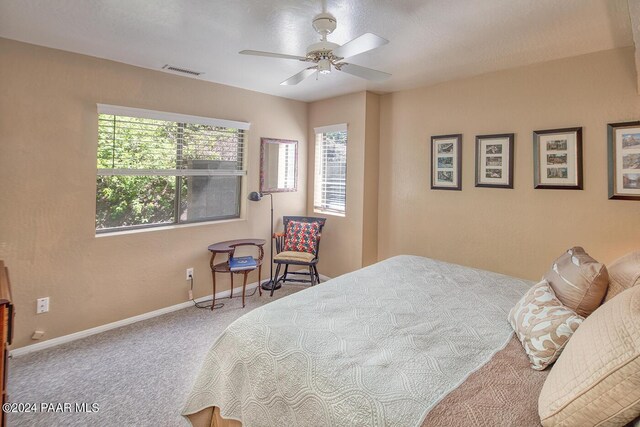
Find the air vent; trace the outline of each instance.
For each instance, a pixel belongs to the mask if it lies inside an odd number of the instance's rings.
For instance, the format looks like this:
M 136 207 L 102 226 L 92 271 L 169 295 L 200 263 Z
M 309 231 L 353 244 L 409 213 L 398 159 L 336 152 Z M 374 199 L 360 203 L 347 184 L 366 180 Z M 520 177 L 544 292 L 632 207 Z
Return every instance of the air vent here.
M 178 73 L 191 75 L 194 76 L 199 76 L 205 73 L 201 72 L 195 71 L 180 67 L 173 66 L 168 64 L 167 64 L 162 67 L 162 69 Z

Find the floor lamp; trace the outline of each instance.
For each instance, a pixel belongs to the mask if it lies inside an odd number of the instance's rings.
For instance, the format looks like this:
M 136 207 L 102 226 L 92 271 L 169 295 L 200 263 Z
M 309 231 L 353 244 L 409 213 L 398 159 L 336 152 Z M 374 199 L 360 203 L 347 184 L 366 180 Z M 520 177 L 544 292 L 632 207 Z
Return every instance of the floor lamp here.
M 273 197 L 271 193 L 266 194 L 253 191 L 248 196 L 248 200 L 257 202 L 261 200 L 266 195 L 270 196 L 271 200 L 271 214 L 270 221 L 271 229 L 270 240 L 271 238 L 270 247 L 270 277 L 269 281 L 265 282 L 260 286 L 265 290 L 280 289 L 282 285 L 274 282 L 273 271 Z

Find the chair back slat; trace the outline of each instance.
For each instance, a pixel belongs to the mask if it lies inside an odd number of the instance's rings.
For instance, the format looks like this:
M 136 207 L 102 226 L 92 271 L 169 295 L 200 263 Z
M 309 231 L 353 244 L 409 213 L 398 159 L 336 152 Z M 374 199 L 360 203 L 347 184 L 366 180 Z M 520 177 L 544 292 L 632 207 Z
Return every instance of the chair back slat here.
M 279 253 L 283 251 L 284 245 L 285 236 L 283 232 L 282 234 L 274 234 L 275 245 L 276 253 Z

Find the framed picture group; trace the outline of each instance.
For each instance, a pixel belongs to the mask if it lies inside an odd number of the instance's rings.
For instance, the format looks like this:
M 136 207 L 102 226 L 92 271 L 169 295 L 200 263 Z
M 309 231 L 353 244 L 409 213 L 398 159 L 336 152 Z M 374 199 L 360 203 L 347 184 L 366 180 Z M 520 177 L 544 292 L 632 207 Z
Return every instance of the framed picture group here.
M 533 131 L 533 153 L 534 189 L 548 189 L 583 190 L 583 131 L 582 127 L 564 128 Z M 633 200 L 640 200 L 640 121 L 608 124 L 608 186 L 610 199 Z M 477 135 L 475 139 L 475 187 L 514 188 L 514 173 L 515 133 L 505 133 L 503 134 Z M 462 190 L 462 134 L 431 136 L 431 190 Z

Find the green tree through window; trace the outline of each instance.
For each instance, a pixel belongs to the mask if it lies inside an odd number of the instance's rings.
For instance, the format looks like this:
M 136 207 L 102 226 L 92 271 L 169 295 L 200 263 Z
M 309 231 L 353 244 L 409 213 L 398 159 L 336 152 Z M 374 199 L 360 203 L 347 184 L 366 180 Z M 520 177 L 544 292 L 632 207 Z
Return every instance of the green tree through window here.
M 241 177 L 245 174 L 243 167 L 243 130 L 208 124 L 170 121 L 110 114 L 99 114 L 97 163 L 96 228 L 98 232 L 129 228 L 239 217 L 240 208 Z

